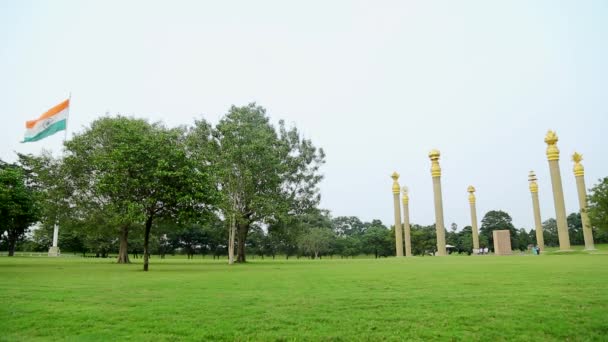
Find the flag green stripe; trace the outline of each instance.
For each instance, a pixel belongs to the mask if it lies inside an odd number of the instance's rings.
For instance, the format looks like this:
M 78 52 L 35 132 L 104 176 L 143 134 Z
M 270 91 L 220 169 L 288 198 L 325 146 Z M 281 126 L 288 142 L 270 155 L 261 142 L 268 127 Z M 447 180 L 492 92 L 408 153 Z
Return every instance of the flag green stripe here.
M 52 135 L 58 132 L 66 129 L 66 120 L 64 119 L 65 120 L 58 121 L 50 125 L 48 128 L 34 136 L 30 137 L 26 137 L 23 142 L 32 142 L 37 141 Z

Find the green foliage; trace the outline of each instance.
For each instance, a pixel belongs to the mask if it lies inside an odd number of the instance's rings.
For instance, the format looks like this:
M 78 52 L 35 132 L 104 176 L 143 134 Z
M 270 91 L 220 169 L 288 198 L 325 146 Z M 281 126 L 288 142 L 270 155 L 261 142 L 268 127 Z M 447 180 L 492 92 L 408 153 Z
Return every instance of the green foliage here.
M 558 233 L 556 220 L 554 218 L 550 218 L 542 223 L 543 231 L 543 237 L 545 245 L 550 247 L 559 245 Z
M 486 213 L 481 221 L 481 225 L 479 235 L 486 238 L 490 248 L 493 247 L 493 230 L 510 230 L 511 244 L 512 248 L 517 248 L 518 245 L 517 240 L 518 231 L 513 225 L 511 216 L 507 213 L 503 211 L 499 210 L 493 210 Z
M 598 180 L 598 184 L 594 185 L 590 190 L 588 201 L 589 204 L 587 209 L 592 226 L 608 233 L 608 177 Z
M 14 254 L 16 243 L 23 238 L 30 226 L 38 221 L 40 217 L 40 195 L 32 184 L 33 180 L 27 176 L 22 166 L 7 164 L 1 161 L 0 166 L 0 236 L 6 235 L 7 246 L 10 257 Z
M 203 120 L 196 122 L 189 135 L 190 145 L 200 165 L 211 164 L 215 171 L 215 175 L 223 194 L 221 208 L 224 217 L 235 220 L 237 230 L 237 262 L 246 262 L 245 249 L 247 237 L 252 224 L 274 224 L 282 220 L 288 222 L 287 216 L 303 214 L 315 208 L 320 199 L 318 184 L 322 178 L 319 169 L 325 158 L 323 150 L 315 148 L 310 140 L 302 139 L 296 128 L 287 129 L 281 120 L 277 130 L 269 121 L 265 109 L 255 104 L 241 107 L 232 106 L 226 116 L 222 118 L 215 128 Z
M 372 253 L 376 258 L 383 256 L 385 257 L 390 255 L 394 255 L 394 233 L 385 226 L 384 226 L 380 220 L 374 220 L 370 223 L 366 224 L 365 232 L 362 238 L 365 253 Z
M 304 254 L 309 256 L 314 259 L 330 251 L 330 247 L 334 238 L 334 236 L 331 230 L 326 228 L 311 228 L 310 230 L 301 236 L 298 242 L 298 245 L 300 249 Z
M 364 234 L 366 228 L 364 223 L 356 216 L 341 216 L 333 219 L 332 222 L 336 235 L 341 237 L 344 236 L 359 236 Z
M 570 243 L 573 245 L 580 245 L 584 244 L 584 238 L 582 225 L 582 221 L 580 213 L 572 213 L 568 215 L 567 220 L 568 231 Z
M 415 255 L 423 256 L 435 253 L 436 249 L 436 236 L 435 225 L 423 226 L 415 224 L 411 224 L 411 235 L 412 253 Z
M 185 142 L 185 132 L 182 128 L 168 129 L 159 123 L 151 124 L 144 120 L 120 117 L 106 117 L 96 120 L 84 131 L 65 144 L 67 153 L 64 163 L 70 182 L 72 203 L 77 212 L 85 219 L 91 216 L 103 218 L 103 225 L 114 231 L 135 225 L 144 225 L 144 260 L 148 261 L 150 232 L 155 219 L 171 217 L 178 219 L 188 214 L 208 211 L 213 204 L 216 194 L 214 185 L 210 180 L 208 169 L 189 158 Z M 148 269 L 148 263 L 144 261 L 144 270 Z

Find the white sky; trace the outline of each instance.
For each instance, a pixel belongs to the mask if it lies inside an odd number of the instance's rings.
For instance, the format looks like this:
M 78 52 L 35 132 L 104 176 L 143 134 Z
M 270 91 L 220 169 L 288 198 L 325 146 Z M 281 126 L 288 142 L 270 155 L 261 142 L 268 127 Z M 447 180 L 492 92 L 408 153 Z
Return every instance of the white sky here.
M 603 134 L 608 126 L 608 1 L 303 1 L 297 2 L 277 1 L 1 1 L 0 6 L 0 92 L 2 100 L 0 135 L 0 159 L 15 161 L 14 151 L 37 154 L 44 148 L 60 153 L 63 133 L 37 143 L 21 144 L 25 120 L 35 118 L 72 93 L 69 136 L 107 112 L 161 120 L 169 125 L 190 124 L 201 116 L 214 123 L 232 106 L 255 101 L 265 107 L 273 120 L 286 119 L 327 152 L 327 162 L 323 169 L 322 203 L 334 216 L 355 215 L 364 220 L 379 218 L 388 225 L 392 223 L 391 171 L 397 170 L 402 176 L 400 182 L 411 189 L 411 222 L 423 224 L 434 223 L 429 153 L 432 148 L 440 148 L 446 226 L 455 221 L 461 228 L 470 223 L 466 188 L 471 184 L 477 188 L 479 221 L 488 210 L 503 209 L 511 214 L 517 227 L 534 227 L 527 176 L 532 168 L 539 177 L 542 220 L 555 216 L 543 138 L 548 128 L 558 131 L 562 175 L 568 213 L 579 210 L 570 156 L 575 150 L 583 153 L 588 188 L 608 171 Z

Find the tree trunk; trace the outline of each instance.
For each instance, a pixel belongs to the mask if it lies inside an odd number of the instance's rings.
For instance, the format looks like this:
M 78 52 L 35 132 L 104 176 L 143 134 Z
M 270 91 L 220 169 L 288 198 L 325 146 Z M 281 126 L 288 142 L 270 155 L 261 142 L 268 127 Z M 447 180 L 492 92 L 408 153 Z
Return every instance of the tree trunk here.
M 18 236 L 14 231 L 12 233 L 11 229 L 8 229 L 8 256 L 14 256 L 15 249 Z
M 8 256 L 14 256 L 16 242 L 15 239 L 13 239 L 9 237 L 8 246 Z
M 120 240 L 119 253 L 117 259 L 117 263 L 122 264 L 126 264 L 130 263 L 128 252 L 128 226 L 124 225 L 121 229 L 120 236 Z
M 231 266 L 234 262 L 234 247 L 236 231 L 236 224 L 235 220 L 234 215 L 230 221 L 229 230 L 228 252 L 228 261 Z M 219 255 L 218 258 L 219 260 Z
M 245 242 L 249 228 L 249 224 L 239 224 L 237 227 L 237 234 L 238 238 L 237 245 L 237 262 L 240 263 L 245 263 L 246 261 L 245 250 Z
M 149 267 L 149 237 L 151 229 L 153 217 L 151 216 L 146 220 L 145 224 L 144 245 L 144 254 L 143 258 L 144 260 L 143 265 L 143 270 L 147 272 Z

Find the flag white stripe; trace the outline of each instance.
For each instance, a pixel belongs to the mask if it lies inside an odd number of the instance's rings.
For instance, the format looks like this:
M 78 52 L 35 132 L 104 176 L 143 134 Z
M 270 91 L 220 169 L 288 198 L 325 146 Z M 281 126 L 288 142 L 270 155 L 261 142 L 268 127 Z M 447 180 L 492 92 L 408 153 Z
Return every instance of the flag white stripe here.
M 26 138 L 32 137 L 37 135 L 41 132 L 48 128 L 52 123 L 58 122 L 62 120 L 66 120 L 68 115 L 69 107 L 66 107 L 65 109 L 59 112 L 51 117 L 38 121 L 32 128 L 26 128 L 25 137 Z

